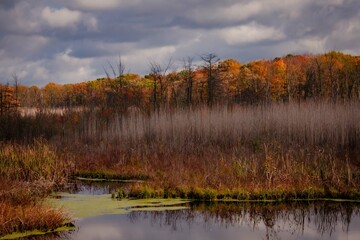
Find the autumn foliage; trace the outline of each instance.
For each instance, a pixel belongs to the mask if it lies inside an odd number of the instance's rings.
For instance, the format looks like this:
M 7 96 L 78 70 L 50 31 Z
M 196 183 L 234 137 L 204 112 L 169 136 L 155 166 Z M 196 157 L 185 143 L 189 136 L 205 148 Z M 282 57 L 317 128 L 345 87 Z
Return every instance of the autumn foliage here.
M 360 99 L 360 58 L 339 52 L 332 51 L 322 55 L 289 55 L 271 60 L 259 60 L 243 64 L 233 59 L 220 60 L 214 57 L 210 62 L 199 65 L 188 64 L 178 71 L 170 71 L 155 63 L 149 74 L 142 77 L 136 74 L 127 73 L 119 75 L 80 83 L 60 85 L 52 82 L 41 88 L 34 87 L 17 86 L 16 93 L 19 102 L 22 107 L 34 108 L 39 111 L 49 108 L 63 108 L 72 109 L 80 107 L 103 109 L 111 109 L 117 112 L 125 112 L 134 108 L 145 112 L 158 108 L 162 108 L 205 105 L 210 104 L 254 104 L 276 102 L 283 102 L 326 99 L 336 101 L 351 99 Z M 5 103 L 4 98 L 14 92 L 15 88 L 2 86 L 2 95 L 1 109 L 5 110 L 11 101 L 9 97 Z

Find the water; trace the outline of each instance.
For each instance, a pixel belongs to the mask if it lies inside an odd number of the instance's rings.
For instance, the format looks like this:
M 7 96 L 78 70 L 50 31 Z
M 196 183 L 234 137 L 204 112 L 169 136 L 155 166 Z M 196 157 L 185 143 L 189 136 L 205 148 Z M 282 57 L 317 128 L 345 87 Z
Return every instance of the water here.
M 75 222 L 77 230 L 68 234 L 55 237 L 59 239 L 82 240 L 101 239 L 105 240 L 122 239 L 146 239 L 150 240 L 173 239 L 220 239 L 224 240 L 229 239 L 339 239 L 360 240 L 360 203 L 338 202 L 327 201 L 280 203 L 236 203 L 232 202 L 218 203 L 182 203 L 179 209 L 179 203 L 166 209 L 160 204 L 161 208 L 145 205 L 141 208 L 129 208 L 122 214 L 115 213 L 79 217 Z M 115 186 L 104 183 L 100 186 L 95 183 L 87 184 L 80 184 L 81 186 L 74 196 L 82 195 L 89 199 L 111 191 Z M 105 197 L 104 199 L 118 208 L 122 205 L 118 202 Z M 96 208 L 101 208 L 102 204 L 97 203 Z
M 68 192 L 76 194 L 89 195 L 93 195 L 110 194 L 120 187 L 124 188 L 125 187 L 133 183 L 129 182 L 115 182 L 117 181 L 110 182 L 102 181 L 80 180 L 74 180 L 70 185 L 70 189 L 69 187 Z

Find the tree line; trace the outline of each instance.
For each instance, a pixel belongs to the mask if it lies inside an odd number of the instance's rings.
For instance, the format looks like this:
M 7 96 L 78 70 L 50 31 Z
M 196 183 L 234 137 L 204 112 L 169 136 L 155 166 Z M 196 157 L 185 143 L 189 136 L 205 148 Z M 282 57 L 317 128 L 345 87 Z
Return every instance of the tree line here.
M 83 107 L 104 109 L 108 111 L 126 111 L 133 108 L 149 111 L 165 108 L 221 104 L 261 104 L 275 102 L 283 102 L 300 101 L 309 99 L 339 101 L 351 99 L 360 99 L 360 57 L 333 51 L 324 54 L 313 55 L 288 55 L 270 60 L 258 60 L 243 64 L 234 59 L 228 59 L 222 60 L 212 53 L 200 56 L 200 65 L 194 65 L 195 58 L 189 57 L 183 60 L 180 70 L 173 70 L 173 64 L 171 60 L 165 66 L 153 61 L 149 65 L 149 73 L 144 76 L 132 73 L 127 73 L 124 63 L 119 59 L 115 65 L 110 64 L 104 78 L 78 83 L 61 85 L 54 83 L 49 83 L 43 87 L 19 85 L 15 74 L 14 85 L 0 85 L 0 109 L 2 114 L 20 106 L 42 109 L 49 108 L 68 108 Z

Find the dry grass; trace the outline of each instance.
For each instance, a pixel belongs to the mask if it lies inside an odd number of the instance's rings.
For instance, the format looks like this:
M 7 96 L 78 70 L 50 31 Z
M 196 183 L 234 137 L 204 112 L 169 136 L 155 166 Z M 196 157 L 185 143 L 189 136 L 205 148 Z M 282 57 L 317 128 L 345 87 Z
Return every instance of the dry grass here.
M 182 109 L 164 111 L 148 115 L 134 113 L 127 116 L 118 116 L 114 115 L 105 119 L 96 115 L 78 116 L 81 118 L 79 128 L 75 129 L 73 134 L 80 139 L 84 139 L 106 143 L 112 143 L 118 141 L 134 145 L 144 141 L 155 144 L 162 143 L 169 148 L 180 151 L 188 150 L 193 153 L 197 148 L 211 145 L 222 146 L 226 148 L 251 141 L 257 141 L 276 140 L 277 142 L 304 145 L 354 147 L 359 137 L 360 127 L 360 101 L 343 103 L 313 102 L 282 104 L 274 104 L 266 106 L 253 106 L 243 107 L 237 106 L 230 108 L 218 106 L 211 109 L 207 108 L 198 108 L 194 110 Z
M 70 174 L 63 170 L 76 168 L 76 172 L 103 174 L 127 178 L 134 175 L 152 179 L 144 186 L 144 190 L 152 190 L 156 192 L 175 192 L 188 193 L 206 190 L 215 191 L 217 195 L 246 193 L 259 195 L 269 192 L 297 194 L 301 196 L 313 196 L 317 193 L 323 196 L 346 196 L 350 198 L 358 198 L 360 182 L 360 101 L 338 103 L 324 102 L 307 102 L 269 105 L 263 106 L 242 106 L 187 109 L 165 110 L 150 114 L 135 112 L 124 115 L 118 115 L 114 112 L 68 112 L 60 118 L 60 124 L 54 123 L 53 133 L 60 132 L 48 140 L 65 154 L 73 156 L 75 167 L 65 160 L 55 161 L 54 149 L 35 143 L 34 147 L 6 146 L 0 150 L 0 171 L 10 179 L 24 179 L 35 180 L 48 179 L 53 182 L 60 182 Z M 19 157 L 13 157 L 14 151 Z M 29 160 L 21 162 L 20 158 Z M 49 114 L 49 119 L 55 117 Z
M 12 143 L 13 144 L 8 143 L 0 144 L 0 173 L 3 178 L 16 181 L 32 182 L 37 181 L 49 182 L 53 184 L 60 185 L 66 183 L 68 177 L 71 173 L 71 162 L 66 159 L 65 157 L 61 159 L 61 157 L 52 146 L 50 146 L 45 140 L 41 139 L 35 141 L 34 144 L 26 146 Z
M 226 108 L 222 107 L 167 111 L 156 113 L 151 115 L 131 114 L 127 116 L 113 116 L 105 120 L 98 116 L 88 115 L 81 120 L 81 128 L 76 129 L 72 143 L 77 142 L 71 151 L 76 155 L 78 169 L 88 171 L 102 171 L 126 175 L 147 174 L 152 180 L 143 188 L 163 192 L 169 190 L 177 192 L 190 192 L 195 189 L 212 189 L 221 195 L 225 192 L 244 192 L 262 194 L 266 192 L 285 192 L 301 196 L 313 195 L 326 196 L 357 196 L 351 194 L 359 192 L 360 176 L 359 148 L 360 138 L 360 102 L 337 103 L 321 102 L 309 102 L 305 103 L 277 104 L 267 106 Z M 133 192 L 139 192 L 138 188 Z
M 1 177 L 0 182 L 0 236 L 16 232 L 22 232 L 35 230 L 44 231 L 55 229 L 62 226 L 70 220 L 60 209 L 54 209 L 42 204 L 42 199 L 53 189 L 51 183 L 42 181 L 26 182 L 12 181 L 2 178 Z
M 62 226 L 65 222 L 69 220 L 62 211 L 48 207 L 41 203 L 43 198 L 56 188 L 61 186 L 66 183 L 71 172 L 71 162 L 62 157 L 44 140 L 36 140 L 34 144 L 25 146 L 16 144 L 6 143 L 1 143 L 0 154 L 0 236 L 16 232 L 21 232 L 33 230 L 47 231 Z
M 27 205 L 14 205 L 10 203 L 0 201 L 0 236 L 8 234 L 15 232 L 21 232 L 30 231 L 36 229 L 36 230 L 45 231 L 52 230 L 64 225 L 66 221 L 70 221 L 69 220 L 62 211 L 48 207 L 39 203 Z

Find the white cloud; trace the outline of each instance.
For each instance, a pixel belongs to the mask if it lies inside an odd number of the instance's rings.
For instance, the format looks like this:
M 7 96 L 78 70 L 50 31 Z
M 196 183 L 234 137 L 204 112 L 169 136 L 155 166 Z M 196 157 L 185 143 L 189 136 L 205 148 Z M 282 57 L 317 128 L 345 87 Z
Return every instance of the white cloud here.
M 11 79 L 12 74 L 17 73 L 20 77 L 21 83 L 26 85 L 33 84 L 40 86 L 45 85 L 50 82 L 55 82 L 60 84 L 81 82 L 100 77 L 96 74 L 96 70 L 93 65 L 96 59 L 83 58 L 81 59 L 70 56 L 71 50 L 67 50 L 66 52 L 57 54 L 52 59 L 41 59 L 34 61 L 27 61 L 21 58 L 14 58 L 10 60 L 0 60 L 0 72 L 6 77 L 0 80 L 3 81 Z
M 54 9 L 49 7 L 45 7 L 42 11 L 41 14 L 42 18 L 46 21 L 49 26 L 56 28 L 73 27 L 80 21 L 82 17 L 82 13 L 78 11 L 73 11 L 66 8 L 58 9 Z
M 211 7 L 204 6 L 203 8 L 198 8 L 192 9 L 187 13 L 187 17 L 194 20 L 198 23 L 203 23 L 226 22 L 230 22 L 235 21 L 244 20 L 254 15 L 259 13 L 262 9 L 261 3 L 255 1 L 248 3 L 237 3 L 232 5 L 221 7 L 215 9 Z
M 345 19 L 337 22 L 332 31 L 328 36 L 327 47 L 332 49 L 330 50 L 338 50 L 339 48 L 348 50 L 348 53 L 350 48 L 353 52 L 359 53 L 359 44 L 358 46 L 359 41 L 360 25 L 359 26 L 360 18 L 360 12 L 359 10 L 358 14 L 353 17 L 349 19 Z
M 327 38 L 325 37 L 312 36 L 309 36 L 301 38 L 295 40 L 291 39 L 287 41 L 279 43 L 280 44 L 273 45 L 270 51 L 272 56 L 280 56 L 291 53 L 295 53 L 304 54 L 304 53 L 319 54 L 325 53 L 327 51 L 333 49 L 326 49 L 326 44 Z
M 166 65 L 175 52 L 177 47 L 173 46 L 164 46 L 162 47 L 158 47 L 139 49 L 133 51 L 128 53 L 128 54 L 122 56 L 122 58 L 127 66 L 129 66 L 131 71 L 136 73 L 145 74 L 149 72 L 149 63 L 154 61 L 160 64 L 165 65 Z
M 74 11 L 67 8 L 56 9 L 48 7 L 45 7 L 41 12 L 41 17 L 44 22 L 45 20 L 45 24 L 53 28 L 75 28 L 78 24 L 83 23 L 86 27 L 88 30 L 92 30 L 93 31 L 97 30 L 97 19 L 93 16 L 89 14 L 85 14 L 79 11 Z
M 28 2 L 22 1 L 13 8 L 11 9 L 4 9 L 0 8 L 0 26 L 2 27 L 1 31 L 7 31 L 19 33 L 24 34 L 22 33 L 31 34 L 38 33 L 41 29 L 41 25 L 38 17 L 39 9 L 37 6 L 33 6 Z
M 191 9 L 186 15 L 189 19 L 195 20 L 194 21 L 201 24 L 208 23 L 226 23 L 237 22 L 249 19 L 253 17 L 260 17 L 271 14 L 280 13 L 289 17 L 293 19 L 301 16 L 301 10 L 310 3 L 312 3 L 312 0 L 301 0 L 303 1 L 293 0 L 282 1 L 274 0 L 256 0 L 254 1 L 236 1 L 232 4 L 223 4 L 220 6 L 205 5 L 200 8 Z M 338 1 L 340 0 L 333 0 Z
M 96 0 L 74 0 L 75 4 L 84 9 L 91 10 L 109 10 L 114 9 L 122 5 L 127 2 L 127 1 L 119 0 L 100 0 L 102 1 Z M 130 1 L 128 1 L 128 2 L 132 2 Z
M 242 25 L 234 27 L 225 28 L 217 31 L 217 35 L 219 35 L 227 44 L 232 45 L 239 45 L 249 43 L 255 43 L 260 41 L 269 40 L 280 40 L 285 38 L 285 34 L 281 31 L 274 28 L 261 25 L 254 22 L 246 25 Z
M 315 37 L 309 37 L 297 40 L 296 42 L 300 49 L 306 50 L 306 51 L 314 53 L 322 53 L 326 51 L 325 46 L 326 38 L 319 37 Z
M 68 48 L 65 52 L 55 55 L 54 59 L 52 59 L 50 67 L 54 73 L 54 76 L 52 76 L 52 79 L 59 83 L 79 82 L 88 80 L 92 78 L 95 74 L 95 69 L 92 68 L 92 64 L 95 59 L 87 58 L 77 58 L 70 55 L 72 50 Z

